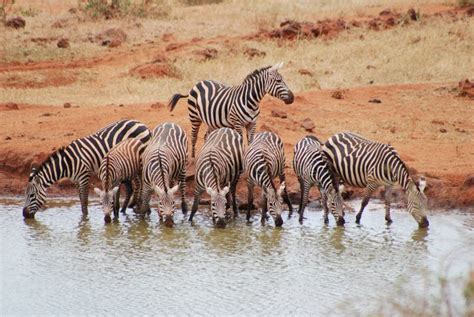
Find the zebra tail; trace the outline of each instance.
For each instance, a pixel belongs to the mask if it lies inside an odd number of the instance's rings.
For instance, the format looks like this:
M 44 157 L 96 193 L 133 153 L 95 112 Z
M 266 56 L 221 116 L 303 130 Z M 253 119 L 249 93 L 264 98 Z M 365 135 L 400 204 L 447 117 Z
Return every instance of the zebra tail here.
M 179 99 L 188 97 L 188 95 L 174 94 L 169 103 L 168 106 L 169 111 L 172 112 L 174 109 L 176 105 L 179 100 Z

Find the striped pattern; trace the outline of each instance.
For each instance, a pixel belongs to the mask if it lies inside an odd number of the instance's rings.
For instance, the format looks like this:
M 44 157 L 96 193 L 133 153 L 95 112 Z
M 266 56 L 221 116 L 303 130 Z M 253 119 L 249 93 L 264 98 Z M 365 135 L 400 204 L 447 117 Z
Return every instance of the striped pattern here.
M 232 203 L 235 216 L 238 212 L 235 194 L 237 183 L 243 168 L 243 152 L 242 137 L 235 130 L 228 128 L 221 128 L 210 133 L 201 151 L 197 157 L 195 175 L 195 182 L 194 201 L 191 214 L 189 220 L 192 221 L 194 215 L 197 211 L 201 195 L 205 191 L 211 196 L 211 209 L 213 222 L 220 228 L 224 228 L 226 225 L 225 218 L 227 214 L 226 204 L 232 195 Z
M 329 223 L 328 214 L 330 210 L 339 226 L 345 224 L 343 209 L 343 202 L 335 182 L 331 169 L 323 152 L 321 143 L 315 136 L 309 135 L 300 140 L 295 146 L 294 151 L 293 168 L 300 184 L 301 198 L 299 208 L 299 222 L 303 222 L 304 209 L 308 199 L 310 189 L 313 185 L 317 186 L 321 194 L 321 199 L 324 212 L 324 219 L 325 223 Z
M 167 122 L 159 125 L 155 128 L 148 146 L 143 155 L 143 165 L 142 188 L 139 206 L 139 210 L 142 214 L 149 211 L 149 205 L 152 193 L 157 193 L 159 207 L 158 212 L 161 220 L 165 216 L 165 223 L 168 227 L 173 225 L 173 216 L 175 212 L 175 200 L 174 195 L 179 187 L 181 194 L 181 207 L 184 214 L 188 211 L 185 199 L 186 173 L 187 162 L 188 140 L 187 136 L 183 128 L 176 124 Z M 179 185 L 174 186 L 175 181 L 179 182 Z
M 126 187 L 127 195 L 123 204 L 122 213 L 125 213 L 125 210 L 128 205 L 132 192 L 131 182 L 134 181 L 135 197 L 137 196 L 137 192 L 140 188 L 141 168 L 142 164 L 141 160 L 142 154 L 146 146 L 138 139 L 127 139 L 122 141 L 112 148 L 102 160 L 100 165 L 98 174 L 102 184 L 102 191 L 98 188 L 93 188 L 100 197 L 104 214 L 104 220 L 110 223 L 110 214 L 113 209 L 115 217 L 118 217 L 119 201 L 120 192 L 119 187 L 121 183 L 126 183 Z
M 282 100 L 288 104 L 292 103 L 294 98 L 292 93 L 277 70 L 283 65 L 279 64 L 272 67 L 267 67 L 256 70 L 247 76 L 241 85 L 230 87 L 215 81 L 208 80 L 199 82 L 190 90 L 189 95 L 185 95 L 175 94 L 172 98 L 169 105 L 170 110 L 172 111 L 180 98 L 188 97 L 188 108 L 189 116 L 192 126 L 192 156 L 194 159 L 195 153 L 195 147 L 200 126 L 203 121 L 208 127 L 207 137 L 209 132 L 222 127 L 235 128 L 240 135 L 245 127 L 247 131 L 247 136 L 249 143 L 252 141 L 256 126 L 256 122 L 260 112 L 259 103 L 265 94 L 269 94 Z
M 244 169 L 247 175 L 248 195 L 248 200 L 247 221 L 250 221 L 250 214 L 253 201 L 253 194 L 254 186 L 256 185 L 262 188 L 263 203 L 262 206 L 262 216 L 261 220 L 262 224 L 266 221 L 267 210 L 275 221 L 276 226 L 280 226 L 283 224 L 282 215 L 282 196 L 287 204 L 291 214 L 292 208 L 286 189 L 284 169 L 285 165 L 285 159 L 283 143 L 279 136 L 271 132 L 262 132 L 256 134 L 254 139 L 247 150 L 244 159 Z M 280 180 L 280 188 L 277 190 L 272 180 L 278 176 Z
M 42 207 L 45 201 L 47 188 L 62 178 L 69 178 L 78 185 L 81 206 L 83 214 L 87 214 L 89 182 L 91 173 L 97 173 L 100 163 L 102 159 L 114 145 L 125 139 L 132 138 L 138 139 L 146 143 L 150 137 L 150 133 L 147 127 L 143 124 L 134 120 L 122 120 L 113 123 L 93 134 L 76 140 L 69 145 L 56 151 L 47 158 L 37 169 L 33 169 L 30 175 L 25 196 L 25 203 L 23 211 L 24 218 L 33 218 L 35 213 Z
M 426 206 L 426 197 L 410 177 L 407 168 L 399 156 L 394 148 L 386 144 L 371 141 L 353 133 L 348 132 L 337 134 L 331 137 L 324 145 L 324 151 L 330 159 L 332 167 L 336 173 L 345 183 L 355 187 L 361 187 L 365 188 L 365 192 L 361 207 L 356 217 L 356 222 L 360 224 L 360 219 L 365 206 L 367 205 L 374 190 L 381 186 L 386 186 L 386 192 L 385 197 L 386 211 L 385 218 L 388 223 L 392 222 L 390 215 L 390 201 L 391 197 L 390 190 L 394 184 L 400 184 L 407 194 L 408 202 L 407 206 L 409 212 L 415 219 L 421 228 L 429 225 L 425 212 Z

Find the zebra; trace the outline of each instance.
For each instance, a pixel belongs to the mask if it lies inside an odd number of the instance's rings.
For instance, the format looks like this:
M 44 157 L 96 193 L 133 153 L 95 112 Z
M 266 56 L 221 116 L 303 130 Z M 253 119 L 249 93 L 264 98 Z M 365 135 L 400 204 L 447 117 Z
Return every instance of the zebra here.
M 250 221 L 250 214 L 253 201 L 253 191 L 255 184 L 261 187 L 263 200 L 261 221 L 264 225 L 268 211 L 274 220 L 276 226 L 279 227 L 283 225 L 282 212 L 282 196 L 292 213 L 292 206 L 287 193 L 285 185 L 285 176 L 284 172 L 285 162 L 283 143 L 281 139 L 277 134 L 270 132 L 261 132 L 256 134 L 252 142 L 246 152 L 244 159 L 244 169 L 247 175 L 248 196 L 247 221 Z M 280 182 L 280 186 L 277 191 L 273 179 L 279 175 Z
M 66 147 L 62 147 L 53 153 L 37 168 L 33 168 L 29 176 L 28 182 L 25 195 L 25 202 L 23 210 L 23 214 L 24 218 L 34 218 L 35 213 L 43 206 L 46 199 L 46 190 L 57 181 L 63 178 L 68 178 L 77 184 L 83 216 L 88 214 L 88 200 L 89 180 L 92 173 L 97 173 L 101 160 L 113 146 L 125 139 L 132 138 L 140 139 L 145 144 L 150 137 L 150 132 L 145 124 L 132 120 L 120 120 L 109 125 L 91 135 L 75 140 Z
M 185 199 L 186 173 L 188 145 L 188 138 L 183 128 L 174 123 L 167 122 L 157 126 L 153 131 L 151 140 L 143 155 L 142 189 L 139 201 L 139 212 L 143 214 L 149 210 L 149 202 L 154 191 L 157 195 L 159 208 L 158 213 L 161 219 L 165 218 L 165 225 L 169 227 L 174 226 L 173 216 L 175 212 L 175 200 L 174 195 L 179 188 L 181 192 L 181 207 L 183 214 L 187 214 L 187 205 Z M 173 187 L 173 184 L 177 180 L 180 184 Z
M 241 85 L 235 86 L 227 86 L 221 83 L 210 80 L 201 81 L 194 86 L 187 95 L 175 94 L 171 99 L 168 106 L 170 111 L 173 111 L 179 99 L 188 97 L 188 108 L 189 116 L 192 126 L 191 138 L 192 144 L 192 158 L 195 158 L 195 148 L 198 134 L 201 123 L 204 122 L 208 127 L 205 138 L 213 130 L 223 127 L 235 128 L 240 135 L 246 127 L 248 143 L 252 142 L 256 127 L 256 122 L 260 112 L 259 103 L 267 93 L 282 100 L 287 104 L 291 104 L 294 100 L 294 95 L 278 72 L 284 63 L 279 63 L 273 66 L 268 66 L 254 71 L 247 76 Z
M 134 183 L 134 200 L 140 188 L 141 168 L 142 165 L 141 158 L 146 145 L 142 143 L 139 139 L 125 139 L 113 147 L 102 160 L 100 165 L 98 174 L 101 181 L 103 190 L 98 188 L 94 188 L 95 193 L 100 197 L 104 214 L 104 220 L 107 224 L 111 222 L 110 214 L 112 209 L 114 212 L 114 216 L 118 218 L 119 200 L 119 185 L 124 182 L 128 182 L 127 189 L 127 195 L 121 211 L 124 214 L 132 193 L 130 183 L 132 180 Z
M 197 157 L 195 172 L 195 180 L 194 201 L 189 221 L 192 221 L 194 215 L 197 211 L 201 195 L 205 191 L 211 196 L 211 208 L 213 223 L 219 228 L 225 228 L 226 224 L 225 219 L 227 215 L 227 208 L 226 204 L 232 197 L 232 204 L 235 217 L 238 213 L 236 199 L 236 187 L 243 168 L 243 147 L 242 136 L 233 129 L 229 128 L 220 128 L 210 133 L 201 150 Z
M 407 208 L 409 212 L 417 222 L 420 228 L 428 227 L 429 223 L 426 214 L 427 199 L 423 192 L 427 182 L 422 178 L 418 187 L 410 176 L 406 166 L 392 146 L 382 143 L 372 141 L 354 133 L 348 132 L 336 134 L 328 139 L 323 148 L 330 161 L 332 167 L 337 175 L 341 178 L 343 182 L 355 187 L 360 187 L 365 188 L 364 195 L 360 209 L 356 216 L 356 223 L 359 224 L 364 209 L 368 203 L 374 190 L 380 186 L 385 186 L 385 219 L 387 223 L 393 222 L 390 215 L 391 191 L 392 186 L 398 182 L 406 192 L 408 201 Z
M 294 148 L 293 168 L 300 184 L 301 194 L 299 209 L 299 222 L 303 223 L 305 206 L 308 200 L 310 188 L 314 185 L 318 186 L 321 196 L 321 200 L 324 211 L 324 221 L 327 225 L 329 221 L 328 215 L 330 210 L 333 215 L 338 225 L 342 226 L 345 222 L 343 208 L 343 201 L 331 169 L 322 150 L 322 145 L 318 138 L 312 135 L 308 135 L 300 140 Z

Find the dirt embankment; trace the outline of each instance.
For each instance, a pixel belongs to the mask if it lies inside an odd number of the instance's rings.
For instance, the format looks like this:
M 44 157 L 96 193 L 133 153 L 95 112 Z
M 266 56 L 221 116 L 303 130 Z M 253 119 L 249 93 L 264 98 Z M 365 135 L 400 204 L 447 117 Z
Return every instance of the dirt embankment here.
M 288 106 L 273 98 L 267 97 L 261 102 L 262 113 L 258 123 L 258 131 L 271 130 L 283 137 L 287 159 L 287 182 L 295 204 L 299 198 L 299 188 L 291 167 L 294 143 L 309 133 L 315 133 L 319 138 L 324 139 L 337 132 L 348 130 L 357 132 L 372 139 L 392 143 L 409 167 L 416 181 L 421 174 L 427 178 L 428 184 L 426 191 L 431 207 L 457 207 L 466 208 L 474 205 L 474 123 L 472 119 L 472 99 L 459 96 L 453 93 L 454 82 L 446 85 L 436 84 L 402 85 L 379 87 L 369 87 L 345 90 L 326 90 L 297 94 L 294 103 Z M 165 103 L 97 106 L 83 107 L 67 104 L 63 107 L 52 106 L 4 104 L 0 105 L 1 120 L 0 131 L 0 195 L 21 195 L 24 191 L 30 167 L 44 160 L 51 152 L 77 138 L 90 134 L 112 121 L 124 118 L 133 118 L 144 122 L 151 128 L 164 121 L 173 121 L 183 126 L 190 134 L 190 128 L 185 101 L 181 101 L 172 114 L 166 109 Z M 61 182 L 49 191 L 50 195 L 77 195 L 69 182 Z M 242 180 L 238 195 L 243 203 L 246 199 L 246 186 Z M 191 198 L 193 185 L 191 176 L 188 185 L 188 194 Z M 354 198 L 362 192 L 357 189 L 348 189 Z M 316 191 L 312 191 L 312 199 L 319 195 Z M 192 175 L 194 169 L 190 166 L 188 173 Z M 198 142 L 202 142 L 202 131 Z

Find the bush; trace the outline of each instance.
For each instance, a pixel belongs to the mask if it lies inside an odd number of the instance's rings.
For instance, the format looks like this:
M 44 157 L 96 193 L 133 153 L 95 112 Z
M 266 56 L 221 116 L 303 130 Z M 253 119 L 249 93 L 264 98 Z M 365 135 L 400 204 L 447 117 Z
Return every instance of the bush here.
M 88 0 L 83 10 L 88 15 L 93 18 L 104 18 L 108 19 L 113 18 L 118 18 L 127 16 L 144 17 L 164 17 L 169 15 L 171 8 L 164 0 L 141 0 L 137 1 L 127 0 L 112 0 L 110 4 L 108 4 L 107 0 Z
M 458 0 L 458 5 L 461 7 L 474 6 L 474 0 Z

